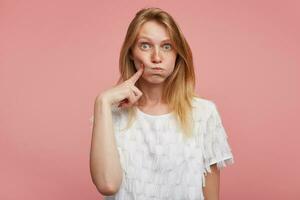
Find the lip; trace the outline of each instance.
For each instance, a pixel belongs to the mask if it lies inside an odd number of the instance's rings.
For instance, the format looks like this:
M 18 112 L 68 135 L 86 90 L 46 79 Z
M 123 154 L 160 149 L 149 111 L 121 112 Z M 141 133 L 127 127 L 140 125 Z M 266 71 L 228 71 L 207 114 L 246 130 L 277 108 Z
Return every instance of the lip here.
M 163 68 L 159 67 L 154 67 L 150 69 L 157 70 L 163 70 Z

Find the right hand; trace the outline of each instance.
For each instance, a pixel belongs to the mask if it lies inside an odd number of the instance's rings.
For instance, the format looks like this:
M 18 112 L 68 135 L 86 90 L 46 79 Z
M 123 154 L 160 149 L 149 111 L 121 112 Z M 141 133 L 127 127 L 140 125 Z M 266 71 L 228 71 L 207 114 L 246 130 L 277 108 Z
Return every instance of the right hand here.
M 143 94 L 135 85 L 135 84 L 139 78 L 140 78 L 144 71 L 144 66 L 142 63 L 141 66 L 138 70 L 133 76 L 126 80 L 120 83 L 112 88 L 105 91 L 100 94 L 101 98 L 103 98 L 107 100 L 110 105 L 118 103 L 118 107 L 124 108 L 129 107 L 135 105 L 138 100 Z

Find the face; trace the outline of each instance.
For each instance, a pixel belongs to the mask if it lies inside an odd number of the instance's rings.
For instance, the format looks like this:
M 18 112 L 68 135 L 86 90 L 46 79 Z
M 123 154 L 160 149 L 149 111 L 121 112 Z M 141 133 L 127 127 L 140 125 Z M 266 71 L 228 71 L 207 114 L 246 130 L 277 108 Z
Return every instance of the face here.
M 158 84 L 164 82 L 165 79 L 173 72 L 175 64 L 177 54 L 171 41 L 168 33 L 166 28 L 162 25 L 154 21 L 149 21 L 144 23 L 140 30 L 136 40 L 136 42 L 132 48 L 132 55 L 129 56 L 134 62 L 136 69 L 140 68 L 140 64 L 143 63 L 145 67 L 145 69 L 141 79 L 150 83 Z M 154 69 L 159 68 L 161 69 Z

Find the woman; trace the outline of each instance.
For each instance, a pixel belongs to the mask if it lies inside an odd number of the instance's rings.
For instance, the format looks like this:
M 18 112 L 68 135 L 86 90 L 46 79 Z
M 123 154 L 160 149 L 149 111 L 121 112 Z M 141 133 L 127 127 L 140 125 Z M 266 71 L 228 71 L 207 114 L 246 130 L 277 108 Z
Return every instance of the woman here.
M 130 24 L 121 50 L 119 62 L 121 76 L 115 86 L 100 93 L 95 100 L 90 161 L 90 166 L 92 179 L 99 192 L 107 199 L 129 200 L 166 199 L 174 200 L 179 199 L 218 200 L 219 196 L 220 169 L 229 164 L 233 164 L 233 157 L 221 119 L 215 103 L 210 100 L 198 97 L 194 92 L 195 84 L 195 77 L 191 50 L 178 25 L 168 13 L 158 8 L 148 8 L 139 10 Z

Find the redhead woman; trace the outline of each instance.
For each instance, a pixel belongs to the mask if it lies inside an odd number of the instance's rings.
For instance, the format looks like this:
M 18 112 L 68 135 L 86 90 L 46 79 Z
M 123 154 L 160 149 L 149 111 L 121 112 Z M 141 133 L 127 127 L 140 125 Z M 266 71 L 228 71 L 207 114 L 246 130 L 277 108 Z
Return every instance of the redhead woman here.
M 94 105 L 94 114 L 92 118 L 92 136 L 90 156 L 90 168 L 92 180 L 98 190 L 106 199 L 125 200 L 219 200 L 220 170 L 224 167 L 233 163 L 233 156 L 219 112 L 214 101 L 200 97 L 195 92 L 195 76 L 192 53 L 188 43 L 178 25 L 169 13 L 158 8 L 144 8 L 136 13 L 134 18 L 129 25 L 125 39 L 121 49 L 119 61 L 120 78 L 114 86 L 103 91 L 96 97 Z

